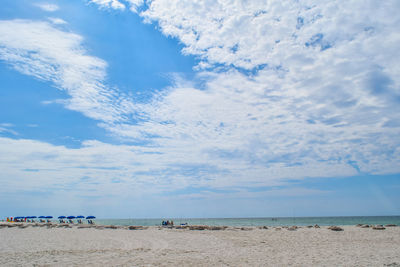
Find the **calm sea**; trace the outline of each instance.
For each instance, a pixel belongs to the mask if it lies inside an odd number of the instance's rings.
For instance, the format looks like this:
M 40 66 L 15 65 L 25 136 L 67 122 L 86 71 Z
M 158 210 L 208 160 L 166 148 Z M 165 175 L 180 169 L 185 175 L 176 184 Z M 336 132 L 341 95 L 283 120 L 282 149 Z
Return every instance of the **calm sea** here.
M 260 226 L 267 225 L 265 226 L 304 225 L 312 225 L 317 224 L 322 226 L 333 225 L 346 225 L 367 224 L 395 224 L 400 225 L 400 216 L 355 216 L 353 217 L 348 216 L 344 217 L 288 217 L 266 218 L 177 218 L 143 219 L 95 219 L 96 224 L 105 225 L 131 225 L 154 226 L 161 225 L 163 220 L 173 220 L 175 225 L 186 223 L 190 225 L 236 226 Z

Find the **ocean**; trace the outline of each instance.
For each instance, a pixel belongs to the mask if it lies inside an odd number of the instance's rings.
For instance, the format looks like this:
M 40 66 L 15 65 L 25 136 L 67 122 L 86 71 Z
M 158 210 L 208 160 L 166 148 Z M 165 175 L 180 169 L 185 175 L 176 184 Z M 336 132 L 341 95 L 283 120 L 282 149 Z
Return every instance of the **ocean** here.
M 375 224 L 373 225 L 380 224 L 384 225 L 387 224 L 393 224 L 400 225 L 400 216 L 344 216 L 342 217 L 279 217 L 271 218 L 273 217 L 259 218 L 170 218 L 148 219 L 96 219 L 94 223 L 101 225 L 130 225 L 153 226 L 161 225 L 163 220 L 173 220 L 175 225 L 178 225 L 186 223 L 190 225 L 230 226 L 282 226 L 299 225 L 297 226 L 313 225 L 317 224 L 321 226 L 338 225 Z

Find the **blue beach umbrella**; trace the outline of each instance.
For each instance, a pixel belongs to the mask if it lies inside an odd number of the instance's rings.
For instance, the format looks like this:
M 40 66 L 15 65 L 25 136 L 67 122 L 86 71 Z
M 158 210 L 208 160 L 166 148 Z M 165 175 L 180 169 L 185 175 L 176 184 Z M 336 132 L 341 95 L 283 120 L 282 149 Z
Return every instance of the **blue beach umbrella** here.
M 40 216 L 37 218 L 41 219 L 46 218 L 46 216 Z
M 44 218 L 48 219 L 52 219 L 54 217 L 52 216 L 44 216 Z
M 97 217 L 93 216 L 87 216 L 86 219 L 95 219 Z

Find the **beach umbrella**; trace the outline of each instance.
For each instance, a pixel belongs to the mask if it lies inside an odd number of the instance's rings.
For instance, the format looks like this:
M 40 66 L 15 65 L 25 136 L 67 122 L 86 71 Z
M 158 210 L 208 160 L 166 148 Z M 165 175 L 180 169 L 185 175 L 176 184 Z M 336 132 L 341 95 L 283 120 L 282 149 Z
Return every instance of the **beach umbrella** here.
M 54 217 L 52 216 L 44 216 L 44 218 L 48 219 L 52 219 Z
M 41 219 L 46 218 L 46 216 L 40 216 L 37 218 Z
M 77 218 L 86 218 L 84 216 L 80 215 L 78 216 L 75 217 Z
M 30 215 L 31 219 L 37 218 L 37 216 L 31 216 Z
M 93 216 L 87 216 L 86 219 L 95 219 L 97 217 Z
M 59 216 L 58 219 L 65 219 L 67 217 L 65 216 Z
M 73 216 L 68 216 L 67 219 L 75 219 L 77 217 Z

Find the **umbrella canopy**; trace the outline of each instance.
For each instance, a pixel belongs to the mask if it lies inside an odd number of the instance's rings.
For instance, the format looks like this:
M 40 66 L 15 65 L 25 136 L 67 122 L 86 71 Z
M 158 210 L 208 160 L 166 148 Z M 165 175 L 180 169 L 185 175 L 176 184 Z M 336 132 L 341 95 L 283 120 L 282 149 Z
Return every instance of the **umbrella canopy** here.
M 65 219 L 67 217 L 65 216 L 59 216 L 58 219 Z
M 95 219 L 97 217 L 93 216 L 87 216 L 86 219 Z
M 52 216 L 45 216 L 44 218 L 48 219 L 52 219 L 54 217 Z
M 39 216 L 38 218 L 43 219 L 41 218 L 46 218 L 46 216 Z
M 68 216 L 67 219 L 75 219 L 77 217 L 73 216 Z
M 78 216 L 75 217 L 77 218 L 86 218 L 84 216 L 80 215 Z
M 30 216 L 29 218 L 33 219 L 38 217 L 36 216 Z

